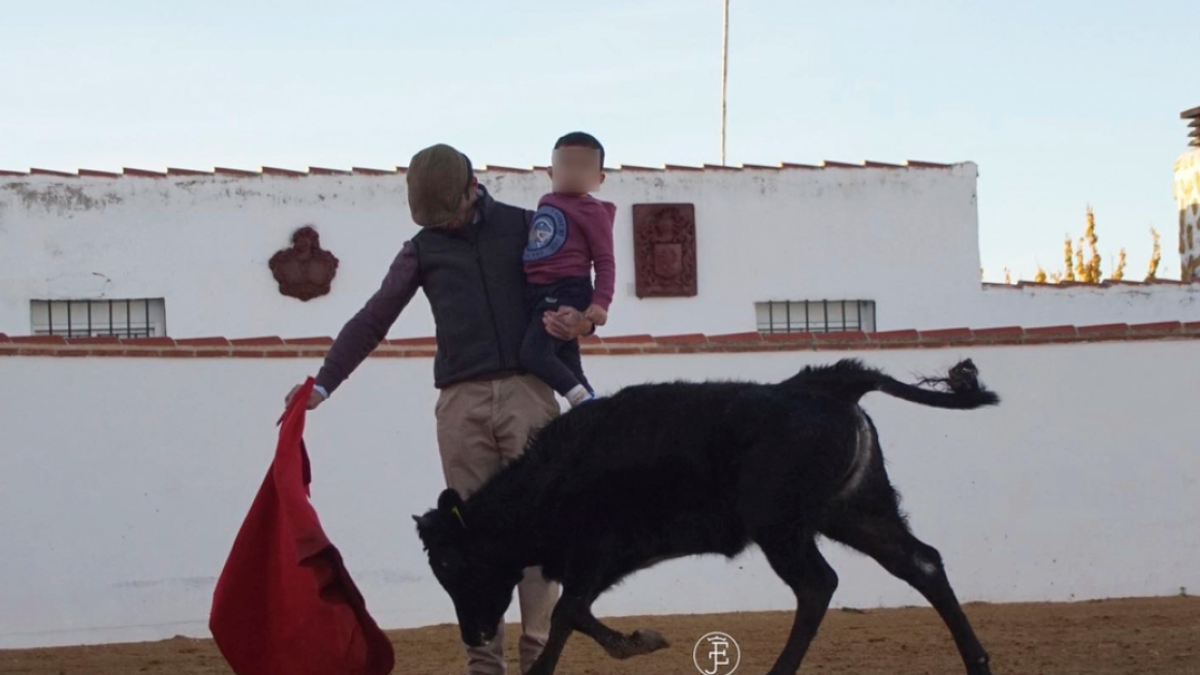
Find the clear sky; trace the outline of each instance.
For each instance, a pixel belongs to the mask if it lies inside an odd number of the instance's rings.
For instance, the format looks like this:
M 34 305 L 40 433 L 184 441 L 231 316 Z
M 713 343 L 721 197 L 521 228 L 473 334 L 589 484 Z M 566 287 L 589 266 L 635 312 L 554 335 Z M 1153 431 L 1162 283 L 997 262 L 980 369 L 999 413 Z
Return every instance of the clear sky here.
M 212 168 L 396 166 L 433 141 L 453 142 L 481 164 L 526 166 L 546 163 L 553 138 L 575 128 L 592 131 L 606 144 L 611 164 L 716 163 L 719 158 L 721 0 L 528 0 L 324 1 L 0 0 L 0 169 Z M 999 278 L 1005 265 L 1030 278 L 1039 262 L 1050 269 L 1060 265 L 1062 235 L 1082 233 L 1086 204 L 1095 207 L 1101 250 L 1108 256 L 1127 245 L 1130 277 L 1144 276 L 1153 225 L 1162 233 L 1166 275 L 1178 275 L 1177 218 L 1172 199 L 1172 162 L 1186 147 L 1186 127 L 1177 114 L 1200 103 L 1200 3 L 1195 0 L 845 0 L 732 0 L 728 162 L 755 163 L 923 159 L 978 162 L 982 254 L 989 278 Z

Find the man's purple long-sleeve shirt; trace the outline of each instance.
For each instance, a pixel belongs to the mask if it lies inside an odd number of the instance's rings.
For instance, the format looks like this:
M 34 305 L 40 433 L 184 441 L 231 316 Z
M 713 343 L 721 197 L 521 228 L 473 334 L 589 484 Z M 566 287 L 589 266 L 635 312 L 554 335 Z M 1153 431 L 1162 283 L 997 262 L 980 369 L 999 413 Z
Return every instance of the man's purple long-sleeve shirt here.
M 357 313 L 345 324 L 327 355 L 325 361 L 316 378 L 316 384 L 330 395 L 358 367 L 385 338 L 390 328 L 413 297 L 420 285 L 416 250 L 411 242 L 406 242 L 392 263 L 380 287 Z

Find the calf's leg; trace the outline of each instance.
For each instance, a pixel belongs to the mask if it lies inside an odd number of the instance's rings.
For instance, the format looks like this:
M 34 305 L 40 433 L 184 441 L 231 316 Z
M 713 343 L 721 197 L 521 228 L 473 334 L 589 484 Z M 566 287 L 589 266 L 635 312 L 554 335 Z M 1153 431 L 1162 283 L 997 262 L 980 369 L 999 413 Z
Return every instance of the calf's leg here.
M 895 505 L 895 497 L 890 487 L 881 499 L 870 502 L 871 509 L 849 509 L 827 528 L 823 528 L 826 535 L 873 558 L 891 574 L 905 581 L 924 596 L 940 615 L 950 631 L 969 675 L 991 675 L 988 655 L 979 642 L 949 583 L 940 555 L 937 550 L 920 541 L 911 533 Z
M 598 594 L 592 593 L 581 594 L 572 592 L 568 589 L 556 605 L 551 618 L 550 635 L 541 655 L 531 668 L 528 675 L 552 675 L 570 632 L 578 631 L 590 637 L 603 647 L 607 653 L 615 658 L 624 659 L 653 652 L 670 646 L 658 632 L 647 630 L 640 630 L 628 635 L 618 632 L 599 621 L 592 613 L 591 606 Z
M 605 625 L 593 615 L 589 603 L 585 605 L 580 603 L 569 610 L 573 620 L 574 629 L 591 637 L 611 656 L 618 659 L 625 659 L 650 653 L 668 647 L 669 643 L 657 632 L 650 630 L 637 630 L 630 634 L 623 634 Z
M 767 675 L 795 675 L 822 621 L 838 583 L 837 575 L 820 553 L 811 533 L 796 535 L 775 531 L 753 537 L 773 569 L 793 591 L 797 600 L 797 607 L 792 628 L 786 646 Z
M 568 607 L 578 601 L 578 597 L 570 594 L 569 589 L 564 589 L 564 594 L 557 602 L 551 615 L 551 623 L 548 638 L 540 654 L 530 667 L 525 675 L 553 675 L 566 643 L 573 629 Z

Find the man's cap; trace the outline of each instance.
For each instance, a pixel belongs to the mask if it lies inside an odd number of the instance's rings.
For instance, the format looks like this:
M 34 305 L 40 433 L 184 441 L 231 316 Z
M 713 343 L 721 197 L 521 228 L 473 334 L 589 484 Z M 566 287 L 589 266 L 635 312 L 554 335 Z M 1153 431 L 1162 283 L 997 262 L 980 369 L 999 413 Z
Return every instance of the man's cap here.
M 424 149 L 414 155 L 407 169 L 408 200 L 413 221 L 422 227 L 443 225 L 452 219 L 459 210 L 472 176 L 472 172 L 468 158 L 451 146 L 444 144 L 437 144 Z

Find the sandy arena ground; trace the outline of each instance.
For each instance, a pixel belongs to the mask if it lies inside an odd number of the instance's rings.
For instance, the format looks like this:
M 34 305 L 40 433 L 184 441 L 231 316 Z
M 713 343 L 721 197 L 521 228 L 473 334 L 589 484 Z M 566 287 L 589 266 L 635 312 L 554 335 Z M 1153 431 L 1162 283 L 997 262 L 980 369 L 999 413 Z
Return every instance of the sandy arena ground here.
M 1053 604 L 968 605 L 966 609 L 992 659 L 994 673 L 1005 675 L 1200 675 L 1200 597 L 1174 597 Z M 831 675 L 951 675 L 964 672 L 945 627 L 928 607 L 884 610 L 831 610 L 800 673 Z M 783 646 L 791 621 L 790 613 L 768 612 L 741 614 L 629 617 L 607 621 L 622 632 L 644 627 L 660 631 L 671 643 L 669 650 L 619 663 L 609 658 L 589 638 L 576 634 L 569 643 L 557 673 L 564 675 L 695 675 L 691 654 L 695 641 L 709 631 L 722 631 L 735 637 L 743 652 L 738 674 L 757 675 L 767 671 Z M 231 675 L 211 641 L 177 638 L 151 643 L 48 649 L 0 651 L 0 673 L 7 675 Z M 397 652 L 396 675 L 457 675 L 463 672 L 463 661 L 454 625 L 389 632 Z M 510 673 L 519 672 L 512 660 L 518 628 L 508 630 Z

